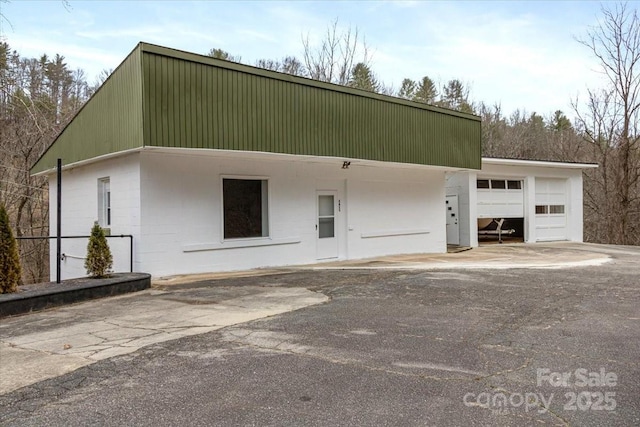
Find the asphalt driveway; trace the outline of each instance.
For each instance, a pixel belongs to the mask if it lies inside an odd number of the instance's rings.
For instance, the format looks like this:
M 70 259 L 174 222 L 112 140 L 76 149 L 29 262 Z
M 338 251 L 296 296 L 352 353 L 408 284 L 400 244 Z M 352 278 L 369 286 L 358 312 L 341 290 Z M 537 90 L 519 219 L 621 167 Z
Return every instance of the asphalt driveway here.
M 593 259 L 609 257 L 609 262 L 515 268 L 382 268 L 328 268 L 290 271 L 260 276 L 219 279 L 170 285 L 171 291 L 195 302 L 213 292 L 222 300 L 238 292 L 296 289 L 289 298 L 297 298 L 301 289 L 329 300 L 268 317 L 145 346 L 127 354 L 105 358 L 65 374 L 0 395 L 0 425 L 500 425 L 553 425 L 640 426 L 640 248 L 587 245 L 525 247 L 526 251 L 546 251 L 552 259 L 580 252 Z M 23 316 L 0 329 L 0 338 L 9 342 L 34 327 L 34 317 Z

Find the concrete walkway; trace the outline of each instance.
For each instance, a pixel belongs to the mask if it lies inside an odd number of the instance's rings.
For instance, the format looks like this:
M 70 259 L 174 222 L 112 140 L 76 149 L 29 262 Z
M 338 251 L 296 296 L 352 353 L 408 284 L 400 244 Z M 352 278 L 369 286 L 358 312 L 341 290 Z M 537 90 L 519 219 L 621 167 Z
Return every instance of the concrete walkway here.
M 73 371 L 79 368 L 113 356 L 131 353 L 145 346 L 192 335 L 201 334 L 228 326 L 299 309 L 307 306 L 327 302 L 328 296 L 301 288 L 271 288 L 244 286 L 236 289 L 213 287 L 193 289 L 152 289 L 134 294 L 88 302 L 32 314 L 3 319 L 0 330 L 0 394 Z
M 456 253 L 395 255 L 359 260 L 352 260 L 300 266 L 290 268 L 296 270 L 359 270 L 370 269 L 401 270 L 481 269 L 510 269 L 521 268 L 550 269 L 593 266 L 601 265 L 611 260 L 606 246 L 567 242 L 529 244 L 519 243 L 496 245 L 487 245 Z

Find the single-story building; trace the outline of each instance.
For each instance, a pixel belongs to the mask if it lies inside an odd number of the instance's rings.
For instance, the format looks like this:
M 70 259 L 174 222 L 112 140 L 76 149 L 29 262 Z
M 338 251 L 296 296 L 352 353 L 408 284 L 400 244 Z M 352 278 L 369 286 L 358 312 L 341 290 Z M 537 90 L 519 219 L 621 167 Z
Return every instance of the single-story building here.
M 266 70 L 140 42 L 70 122 L 32 168 L 32 173 L 49 176 L 51 231 L 56 227 L 56 159 L 63 159 L 61 219 L 63 235 L 87 235 L 95 220 L 112 235 L 133 234 L 133 269 L 160 276 L 312 263 L 324 260 L 351 259 L 403 253 L 446 252 L 450 214 L 444 207 L 456 195 L 459 212 L 458 244 L 477 245 L 476 217 L 507 214 L 492 203 L 500 188 L 492 182 L 501 178 L 509 191 L 511 179 L 520 182 L 520 206 L 507 213 L 523 217 L 527 242 L 547 238 L 582 240 L 581 171 L 572 165 L 481 159 L 480 117 L 411 101 Z M 537 205 L 556 206 L 555 184 L 564 179 L 566 233 L 544 232 Z M 85 275 L 83 264 L 86 240 L 63 240 L 63 279 Z M 116 271 L 129 270 L 129 242 L 110 239 Z M 52 244 L 51 265 L 55 273 L 55 248 Z M 476 189 L 481 180 L 489 180 L 489 187 Z

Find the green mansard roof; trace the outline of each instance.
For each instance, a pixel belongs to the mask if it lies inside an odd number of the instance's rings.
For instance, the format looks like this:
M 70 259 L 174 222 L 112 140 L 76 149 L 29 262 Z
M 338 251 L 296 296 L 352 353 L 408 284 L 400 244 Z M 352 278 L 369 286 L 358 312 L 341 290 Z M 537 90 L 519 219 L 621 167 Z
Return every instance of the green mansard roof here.
M 61 157 L 66 165 L 110 154 L 147 147 L 167 147 L 236 150 L 347 158 L 478 169 L 481 161 L 481 123 L 479 117 L 397 98 L 280 73 L 145 43 L 140 43 L 71 121 L 32 168 L 32 174 L 55 168 L 56 159 Z

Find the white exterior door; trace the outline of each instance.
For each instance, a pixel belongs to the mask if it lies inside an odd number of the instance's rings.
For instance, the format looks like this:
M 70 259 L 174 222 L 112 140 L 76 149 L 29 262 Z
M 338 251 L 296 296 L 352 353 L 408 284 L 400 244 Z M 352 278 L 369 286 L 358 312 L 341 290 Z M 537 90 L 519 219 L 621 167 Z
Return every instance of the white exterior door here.
M 339 253 L 338 238 L 338 202 L 337 191 L 317 191 L 317 220 L 316 225 L 317 247 L 317 259 L 324 259 L 337 258 Z
M 447 244 L 455 245 L 459 245 L 460 241 L 459 236 L 459 228 L 458 195 L 451 195 L 446 197 L 446 228 Z
M 535 178 L 535 215 L 536 241 L 567 240 L 567 179 L 540 178 Z

